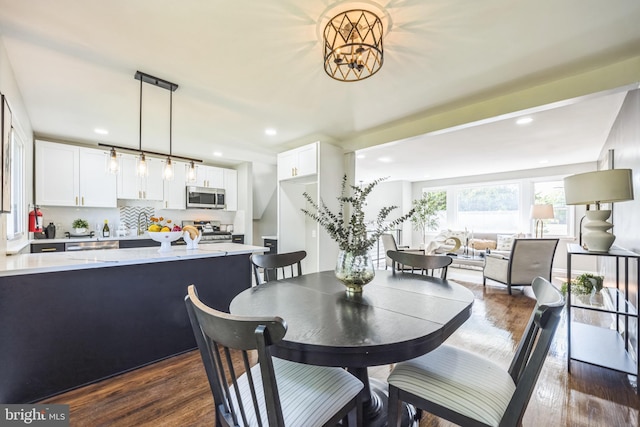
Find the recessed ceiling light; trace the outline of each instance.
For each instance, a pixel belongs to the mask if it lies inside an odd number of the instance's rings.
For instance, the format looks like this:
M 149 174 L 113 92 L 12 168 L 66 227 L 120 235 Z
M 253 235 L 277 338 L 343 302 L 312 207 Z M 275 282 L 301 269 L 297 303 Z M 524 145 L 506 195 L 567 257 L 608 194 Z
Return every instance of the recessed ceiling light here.
M 520 118 L 515 122 L 519 125 L 523 125 L 531 123 L 534 120 L 530 117 L 524 117 Z
M 540 159 L 539 164 L 548 164 L 549 162 L 549 160 L 545 159 L 541 160 Z
M 269 136 L 273 136 L 277 135 L 277 130 L 273 128 L 269 128 L 265 129 L 265 134 Z
M 218 151 L 217 151 L 213 152 L 213 154 L 214 156 L 219 157 L 223 156 L 223 153 Z
M 359 154 L 355 157 L 358 159 L 362 159 L 366 158 L 366 155 L 362 154 Z
M 392 161 L 392 159 L 388 157 L 381 157 L 377 159 L 377 160 L 381 162 L 388 163 Z
M 109 133 L 108 130 L 100 128 L 95 128 L 94 131 L 97 134 L 103 135 L 107 135 Z

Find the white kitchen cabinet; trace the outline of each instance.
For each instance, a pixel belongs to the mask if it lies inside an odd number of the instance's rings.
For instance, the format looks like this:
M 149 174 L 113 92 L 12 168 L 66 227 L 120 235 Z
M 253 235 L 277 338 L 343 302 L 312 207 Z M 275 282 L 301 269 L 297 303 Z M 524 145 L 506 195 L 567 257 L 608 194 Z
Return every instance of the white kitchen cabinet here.
M 117 181 L 117 197 L 118 199 L 161 201 L 164 197 L 164 192 L 162 174 L 165 161 L 147 156 L 146 158 L 148 173 L 146 177 L 139 177 L 137 174 L 137 155 L 131 154 L 123 154 L 119 160 L 120 166 Z
M 74 206 L 97 207 L 116 207 L 116 176 L 107 172 L 106 165 L 108 150 L 96 149 L 36 140 L 36 168 L 35 172 L 36 190 L 36 204 L 43 206 Z
M 344 156 L 341 148 L 322 142 L 318 142 L 278 155 L 278 191 L 277 195 L 278 213 L 278 251 L 283 253 L 303 250 L 307 251 L 307 257 L 302 261 L 304 273 L 334 269 L 338 252 L 338 245 L 318 223 L 304 214 L 301 209 L 311 209 L 302 193 L 308 193 L 317 204 L 322 199 L 333 212 L 337 211 L 338 203 L 336 197 L 340 194 L 342 181 L 344 174 Z M 297 158 L 297 175 L 292 176 L 291 158 Z M 318 173 L 309 173 L 312 169 Z M 313 156 L 314 162 L 309 161 Z
M 201 165 L 196 165 L 196 186 L 212 188 L 224 188 L 224 170 L 221 168 L 211 166 Z
M 223 169 L 224 175 L 224 182 L 226 210 L 231 211 L 237 211 L 238 207 L 238 194 L 237 171 L 234 169 Z
M 188 164 L 180 162 L 174 162 L 174 179 L 169 181 L 164 181 L 164 203 L 163 205 L 165 209 L 186 209 L 186 169 Z
M 278 158 L 277 160 L 278 180 L 290 179 L 309 176 L 317 173 L 317 143 L 313 143 L 301 147 L 278 154 Z

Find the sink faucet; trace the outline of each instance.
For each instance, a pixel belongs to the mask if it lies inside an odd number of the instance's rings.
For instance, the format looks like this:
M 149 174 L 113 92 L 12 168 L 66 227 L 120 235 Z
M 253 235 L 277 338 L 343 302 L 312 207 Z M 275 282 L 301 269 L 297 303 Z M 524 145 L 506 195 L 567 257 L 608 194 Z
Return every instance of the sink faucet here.
M 148 229 L 148 225 L 149 219 L 147 213 L 143 211 L 141 211 L 138 216 L 138 234 L 139 236 L 143 234 Z

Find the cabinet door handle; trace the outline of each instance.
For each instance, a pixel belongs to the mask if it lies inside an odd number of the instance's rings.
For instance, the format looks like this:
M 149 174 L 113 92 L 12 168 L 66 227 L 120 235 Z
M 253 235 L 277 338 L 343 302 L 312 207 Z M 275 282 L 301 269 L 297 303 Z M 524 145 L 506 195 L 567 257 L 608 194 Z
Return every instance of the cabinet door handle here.
M 143 198 L 146 199 L 146 191 L 143 191 Z
M 75 199 L 75 204 L 77 207 L 78 203 L 78 196 L 76 196 Z
M 82 196 L 81 200 L 82 198 L 82 205 L 83 207 L 85 203 L 84 200 L 84 196 Z
M 55 248 L 43 248 L 42 247 L 41 252 L 53 252 L 58 250 L 54 247 Z

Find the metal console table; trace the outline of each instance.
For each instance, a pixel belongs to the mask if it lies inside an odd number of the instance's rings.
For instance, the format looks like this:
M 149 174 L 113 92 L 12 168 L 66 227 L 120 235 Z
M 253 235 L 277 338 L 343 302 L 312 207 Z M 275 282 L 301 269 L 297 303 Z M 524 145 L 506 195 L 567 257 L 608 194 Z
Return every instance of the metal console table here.
M 638 337 L 640 330 L 638 319 L 638 293 L 636 289 L 635 305 L 629 298 L 629 259 L 636 259 L 636 286 L 640 281 L 640 254 L 614 247 L 607 253 L 587 251 L 577 244 L 568 244 L 567 253 L 567 283 L 570 283 L 572 257 L 579 255 L 605 257 L 614 257 L 616 262 L 616 288 L 606 287 L 600 292 L 607 292 L 611 297 L 612 307 L 599 307 L 593 304 L 572 302 L 571 291 L 571 286 L 567 286 L 568 370 L 570 372 L 571 359 L 637 376 L 640 369 L 640 359 L 638 355 Z M 611 314 L 615 319 L 615 329 L 611 329 L 575 321 L 571 314 L 572 309 L 579 309 Z M 635 348 L 628 332 L 635 322 Z M 621 263 L 624 270 L 624 288 L 620 289 L 621 283 Z M 635 352 L 635 362 L 630 352 Z M 623 324 L 625 329 L 620 330 Z

